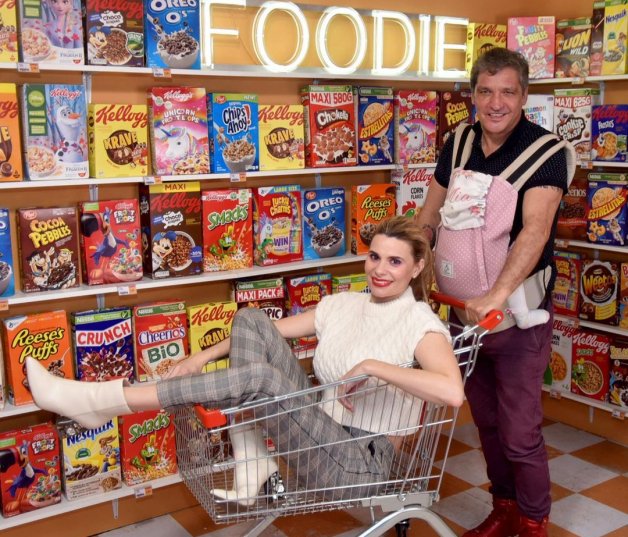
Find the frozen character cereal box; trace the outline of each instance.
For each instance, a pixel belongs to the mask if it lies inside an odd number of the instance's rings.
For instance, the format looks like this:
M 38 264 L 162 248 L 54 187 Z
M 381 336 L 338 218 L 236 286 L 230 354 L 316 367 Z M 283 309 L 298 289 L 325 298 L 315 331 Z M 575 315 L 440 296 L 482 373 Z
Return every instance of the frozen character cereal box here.
M 599 89 L 582 88 L 580 89 L 555 89 L 554 94 L 554 132 L 560 137 L 572 143 L 576 151 L 578 162 L 591 160 L 591 139 L 593 106 L 600 103 L 600 93 Z
M 588 204 L 587 217 L 587 239 L 592 243 L 620 246 L 625 246 L 628 227 L 628 185 L 625 174 L 606 174 L 590 173 L 587 194 Z
M 29 63 L 49 62 L 57 64 L 69 63 L 74 64 L 84 64 L 82 9 L 80 0 L 19 0 L 20 16 L 20 60 Z
M 9 297 L 13 295 L 15 291 L 15 267 L 13 261 L 11 236 L 10 227 L 9 209 L 5 208 L 0 208 L 0 297 Z
M 507 34 L 507 26 L 500 24 L 470 22 L 467 26 L 466 51 L 465 58 L 465 69 L 468 77 L 470 75 L 472 66 L 480 55 L 494 47 L 499 47 L 506 48 Z
M 588 16 L 575 19 L 566 19 L 557 21 L 556 28 L 556 59 L 555 78 L 574 77 L 584 77 L 589 76 L 590 60 L 591 20 Z
M 560 319 L 554 319 L 552 329 L 551 351 L 550 360 L 544 378 L 544 384 L 549 385 L 552 390 L 567 392 L 571 392 L 571 370 L 573 350 L 573 337 L 578 328 L 571 322 L 567 322 Z
M 625 74 L 627 70 L 626 40 L 628 33 L 628 12 L 627 5 L 625 0 L 606 0 L 604 14 L 604 23 L 603 46 L 604 54 L 602 64 L 602 75 L 608 75 Z
M 592 127 L 592 147 L 591 156 L 592 160 L 608 161 L 613 162 L 626 162 L 628 159 L 627 141 L 628 137 L 628 104 L 619 104 L 615 105 L 602 105 L 593 107 Z
M 317 259 L 344 255 L 346 250 L 345 199 L 345 189 L 337 187 L 322 187 L 313 189 L 304 189 L 303 194 L 303 243 L 304 259 Z
M 394 155 L 394 116 L 393 93 L 392 88 L 371 87 L 354 87 L 357 124 L 357 141 L 359 161 L 359 165 L 373 165 L 392 164 Z
M 207 119 L 206 92 L 204 88 L 174 87 L 154 87 L 149 92 L 149 121 L 153 163 L 153 172 L 157 175 L 189 175 L 210 173 Z
M 533 123 L 542 127 L 551 132 L 554 130 L 554 95 L 550 94 L 530 94 L 523 108 L 526 118 Z
M 148 67 L 186 69 L 200 69 L 201 65 L 200 44 L 200 2 L 196 0 L 187 0 L 180 2 L 176 2 L 156 0 L 145 0 L 145 43 L 146 63 Z
M 507 48 L 521 53 L 529 63 L 529 79 L 553 78 L 555 69 L 555 16 L 542 16 L 540 17 L 521 17 L 508 19 L 507 40 Z
M 255 307 L 260 309 L 266 313 L 271 320 L 278 320 L 284 317 L 286 313 L 285 304 L 285 296 L 284 281 L 282 277 L 277 278 L 250 280 L 238 280 L 234 282 L 233 291 L 233 298 L 239 308 L 246 307 Z
M 406 90 L 398 90 L 395 92 L 394 113 L 395 139 L 394 143 L 395 153 L 395 162 L 401 164 L 436 163 L 436 148 L 438 121 L 439 94 L 434 91 Z
M 391 173 L 391 181 L 395 186 L 396 214 L 414 217 L 419 213 L 424 204 L 428 189 L 433 178 L 434 168 L 415 168 L 404 170 L 393 170 Z
M 580 293 L 579 305 L 580 304 L 579 318 L 589 321 L 613 325 L 618 325 L 618 296 L 619 280 L 618 263 L 610 261 L 586 260 L 583 263 L 579 287 Z
M 189 325 L 190 355 L 210 347 L 224 340 L 230 336 L 233 318 L 238 308 L 237 303 L 233 301 L 222 301 L 189 306 L 187 310 Z M 222 359 L 205 364 L 202 372 L 208 372 L 229 367 L 229 358 Z
M 25 84 L 22 88 L 22 112 L 23 138 L 27 176 L 30 180 L 87 178 L 89 173 L 87 133 L 87 112 L 84 86 L 77 85 Z
M 16 85 L 11 83 L 0 83 L 0 182 L 7 181 L 19 181 L 23 179 L 20 124 L 18 114 L 18 106 L 16 89 Z
M 302 105 L 259 105 L 259 126 L 260 170 L 273 170 L 300 169 L 304 168 L 304 114 Z
M 597 0 L 593 2 L 593 11 L 591 21 L 592 27 L 590 45 L 590 63 L 589 76 L 598 76 L 602 74 L 602 66 L 604 54 L 604 24 L 605 0 Z
M 573 345 L 571 375 L 571 392 L 583 396 L 602 401 L 606 401 L 608 396 L 610 375 L 610 364 L 609 355 L 611 338 L 605 334 L 579 329 L 573 333 Z
M 610 372 L 609 403 L 628 409 L 628 336 L 613 335 L 611 340 L 610 349 Z
M 470 91 L 462 90 L 440 92 L 438 123 L 438 132 L 437 149 L 440 151 L 451 134 L 462 123 L 470 123 L 473 107 L 471 99 L 472 96 Z
M 358 255 L 368 253 L 370 243 L 376 228 L 380 221 L 396 214 L 395 189 L 394 184 L 374 184 L 370 185 L 357 185 L 352 187 L 351 196 L 351 253 Z
M 5 63 L 14 63 L 18 61 L 18 52 L 17 13 L 16 1 L 3 2 L 0 6 L 0 62 Z

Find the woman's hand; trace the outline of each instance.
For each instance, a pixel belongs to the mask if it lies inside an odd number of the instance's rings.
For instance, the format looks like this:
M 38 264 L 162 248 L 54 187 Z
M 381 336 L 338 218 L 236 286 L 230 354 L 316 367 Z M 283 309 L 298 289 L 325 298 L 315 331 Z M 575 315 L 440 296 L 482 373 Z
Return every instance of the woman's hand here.
M 369 379 L 365 378 L 359 381 L 347 382 L 337 387 L 338 400 L 341 405 L 351 412 L 353 412 L 354 408 L 351 397 L 363 387 L 364 387 Z M 367 372 L 367 364 L 368 360 L 364 360 L 352 368 L 338 380 L 343 380 L 370 373 Z
M 176 363 L 174 367 L 170 368 L 164 376 L 163 374 L 163 378 L 166 379 L 182 376 L 188 376 L 201 373 L 205 362 L 198 359 L 196 354 L 188 357 Z

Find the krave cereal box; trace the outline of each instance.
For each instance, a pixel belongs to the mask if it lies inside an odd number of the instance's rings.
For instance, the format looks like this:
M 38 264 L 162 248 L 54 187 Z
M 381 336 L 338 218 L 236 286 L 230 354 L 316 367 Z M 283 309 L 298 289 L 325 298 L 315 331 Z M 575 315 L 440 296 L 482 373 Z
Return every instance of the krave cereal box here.
M 258 114 L 259 128 L 260 170 L 270 170 L 303 169 L 305 164 L 304 133 L 304 116 L 303 105 L 260 105 Z
M 23 179 L 20 124 L 18 113 L 18 106 L 16 89 L 16 85 L 11 83 L 0 83 L 0 182 L 7 181 L 19 181 Z
M 373 165 L 392 164 L 394 157 L 394 100 L 392 88 L 376 87 L 354 87 L 355 97 L 357 124 L 357 146 L 360 165 Z
M 357 185 L 352 187 L 351 196 L 351 252 L 358 255 L 368 253 L 370 242 L 377 226 L 382 220 L 395 215 L 396 210 L 395 193 L 395 186 L 391 184 L 374 184 L 370 185 Z
M 213 346 L 226 339 L 230 336 L 233 318 L 238 308 L 237 302 L 232 301 L 222 301 L 189 306 L 187 310 L 189 325 L 190 354 L 194 354 Z M 208 372 L 228 367 L 229 363 L 228 357 L 208 363 L 203 367 L 203 372 Z
M 502 24 L 470 22 L 467 26 L 466 48 L 465 61 L 465 69 L 468 77 L 470 75 L 472 67 L 478 57 L 494 47 L 506 47 L 507 35 L 507 26 Z
M 395 186 L 396 214 L 414 217 L 419 213 L 425 202 L 429 186 L 433 180 L 434 168 L 415 168 L 404 170 L 393 170 L 391 173 L 391 181 Z
M 508 19 L 507 40 L 507 48 L 521 53 L 528 62 L 530 79 L 553 78 L 555 69 L 555 16 L 542 16 L 540 17 L 521 17 Z
M 436 163 L 436 146 L 437 138 L 439 94 L 434 91 L 406 90 L 396 90 L 395 95 L 394 110 L 395 140 L 394 144 L 395 152 L 395 162 L 401 164 Z
M 599 400 L 606 401 L 609 392 L 610 362 L 609 358 L 611 337 L 603 334 L 579 329 L 573 333 L 573 352 L 571 374 L 571 389 L 572 393 Z
M 303 223 L 304 259 L 316 259 L 344 255 L 346 248 L 345 202 L 345 189 L 337 187 L 322 187 L 313 189 L 304 189 L 303 194 Z
M 628 34 L 628 3 L 624 0 L 606 0 L 604 12 L 604 29 L 603 44 L 604 54 L 602 64 L 602 75 L 606 75 L 625 74 L 627 69 L 626 39 Z
M 13 262 L 12 247 L 10 228 L 9 210 L 5 208 L 0 208 L 0 297 L 8 297 L 13 295 L 15 290 L 15 267 Z
M 588 16 L 575 19 L 566 19 L 557 21 L 556 28 L 556 59 L 555 78 L 572 77 L 584 77 L 589 76 L 590 58 L 591 20 Z
M 0 62 L 14 63 L 18 61 L 18 52 L 17 13 L 17 9 L 15 0 L 9 0 L 0 3 L 0 19 L 2 23 L 0 30 Z
M 628 158 L 627 140 L 628 138 L 628 105 L 624 104 L 619 104 L 615 105 L 602 105 L 593 107 L 592 121 L 592 148 L 591 155 L 593 160 L 616 162 L 625 162 Z

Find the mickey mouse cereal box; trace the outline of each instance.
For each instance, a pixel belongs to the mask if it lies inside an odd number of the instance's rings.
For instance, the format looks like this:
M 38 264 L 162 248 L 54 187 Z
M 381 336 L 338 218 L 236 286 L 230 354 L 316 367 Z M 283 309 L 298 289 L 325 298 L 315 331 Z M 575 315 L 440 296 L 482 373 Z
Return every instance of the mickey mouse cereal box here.
M 371 165 L 392 164 L 394 155 L 394 101 L 392 88 L 372 87 L 354 87 L 357 123 L 357 137 L 359 165 Z
M 529 79 L 553 78 L 555 69 L 555 16 L 542 16 L 540 17 L 521 17 L 508 19 L 507 40 L 507 48 L 521 53 L 528 62 L 529 66 Z
M 303 225 L 304 259 L 316 259 L 344 255 L 346 247 L 345 206 L 345 188 L 331 187 L 322 187 L 313 189 L 307 189 L 303 191 Z
M 439 95 L 436 91 L 404 90 L 397 90 L 395 94 L 394 109 L 394 129 L 395 137 L 394 146 L 396 163 L 403 164 L 432 163 L 436 162 L 436 147 L 438 123 L 438 115 Z
M 13 262 L 12 247 L 10 229 L 9 209 L 5 208 L 0 208 L 0 297 L 8 297 L 13 295 L 15 290 L 15 267 Z
M 581 89 L 557 89 L 554 93 L 554 131 L 559 137 L 571 142 L 575 149 L 578 161 L 586 161 L 591 159 L 591 137 L 593 106 L 600 103 L 600 94 L 599 89 L 583 88 Z
M 0 83 L 0 182 L 7 181 L 19 181 L 23 179 L 20 124 L 18 114 L 18 106 L 16 89 L 16 85 L 11 83 Z
M 624 104 L 618 104 L 616 105 L 602 105 L 593 107 L 592 121 L 592 160 L 596 160 L 614 162 L 626 162 L 628 155 L 627 143 L 628 135 L 628 105 Z
M 587 210 L 587 241 L 594 243 L 621 246 L 625 245 L 628 228 L 628 208 L 627 204 L 628 194 L 628 184 L 624 175 L 620 174 L 606 174 L 590 173 L 587 195 L 588 199 Z
M 304 168 L 305 157 L 304 152 L 304 114 L 302 105 L 260 105 L 258 114 L 259 124 L 260 170 L 271 170 L 300 169 Z
M 192 306 L 188 306 L 187 311 L 189 323 L 190 354 L 194 354 L 217 344 L 230 336 L 233 318 L 238 308 L 237 302 L 232 301 L 221 301 Z M 229 363 L 228 357 L 208 363 L 203 367 L 203 372 L 208 372 L 228 367 Z
M 374 184 L 370 185 L 357 185 L 352 187 L 351 196 L 351 253 L 358 255 L 368 253 L 371 240 L 377 226 L 382 220 L 395 215 L 396 210 L 395 193 L 395 186 L 391 184 Z

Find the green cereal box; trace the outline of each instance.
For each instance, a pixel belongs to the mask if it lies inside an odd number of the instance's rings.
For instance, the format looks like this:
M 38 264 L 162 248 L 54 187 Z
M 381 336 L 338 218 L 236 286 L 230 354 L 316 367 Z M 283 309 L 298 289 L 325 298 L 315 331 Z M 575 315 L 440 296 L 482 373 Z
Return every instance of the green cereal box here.
M 359 292 L 370 293 L 365 273 L 357 273 L 343 276 L 336 276 L 332 277 L 332 294 L 349 291 L 352 292 Z

